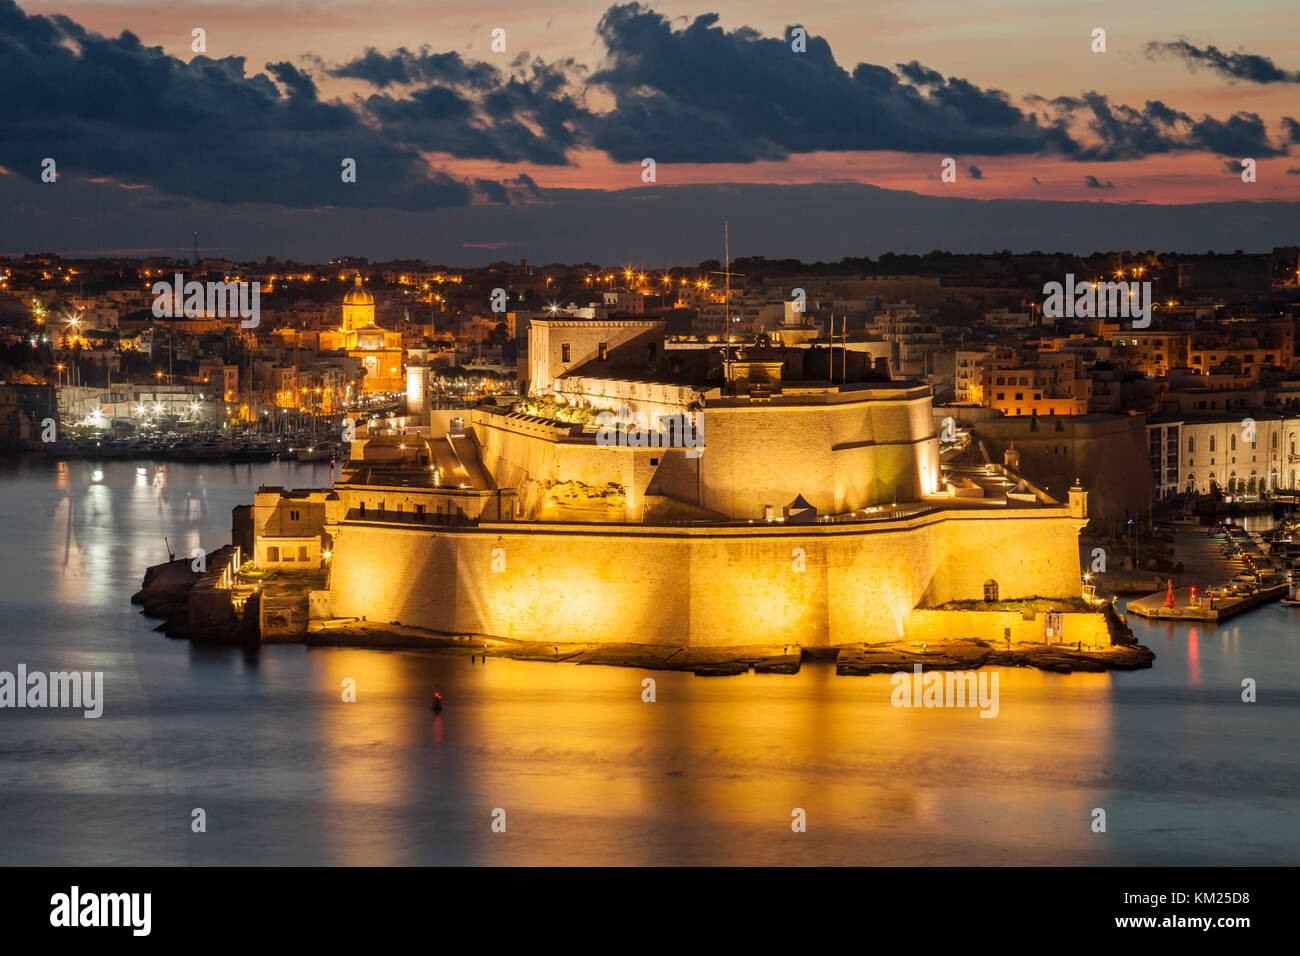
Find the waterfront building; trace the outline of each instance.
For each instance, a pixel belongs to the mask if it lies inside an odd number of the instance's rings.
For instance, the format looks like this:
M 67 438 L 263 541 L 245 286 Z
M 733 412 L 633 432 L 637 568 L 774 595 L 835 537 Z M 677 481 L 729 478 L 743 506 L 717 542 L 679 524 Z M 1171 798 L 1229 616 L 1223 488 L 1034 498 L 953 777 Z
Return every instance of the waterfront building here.
M 306 547 L 310 567 L 313 547 L 296 539 L 321 534 L 329 571 L 326 589 L 311 595 L 316 617 L 396 622 L 440 632 L 551 642 L 606 642 L 702 646 L 793 644 L 820 647 L 922 636 L 1003 638 L 986 631 L 997 614 L 968 616 L 950 603 L 1079 597 L 1081 582 L 1076 536 L 1088 518 L 1086 491 L 1076 486 L 1055 496 L 1004 466 L 942 463 L 929 386 L 909 381 L 839 383 L 785 377 L 780 356 L 726 356 L 720 382 L 636 379 L 621 364 L 577 392 L 554 386 L 532 399 L 570 407 L 573 421 L 489 406 L 460 411 L 430 409 L 428 426 L 394 424 L 359 430 L 340 479 L 311 513 L 268 488 L 257 499 L 268 515 L 290 509 L 321 523 L 272 533 L 269 520 L 254 551 L 269 566 L 268 547 Z M 535 354 L 534 376 L 557 384 L 582 353 L 628 349 L 627 355 L 663 354 L 646 321 L 599 323 L 580 329 L 543 321 L 548 346 Z M 657 416 L 612 416 L 609 410 L 652 384 L 640 399 L 653 409 L 691 416 L 689 429 L 665 429 Z M 1107 632 L 1102 615 L 1080 613 L 1070 636 L 1093 642 Z

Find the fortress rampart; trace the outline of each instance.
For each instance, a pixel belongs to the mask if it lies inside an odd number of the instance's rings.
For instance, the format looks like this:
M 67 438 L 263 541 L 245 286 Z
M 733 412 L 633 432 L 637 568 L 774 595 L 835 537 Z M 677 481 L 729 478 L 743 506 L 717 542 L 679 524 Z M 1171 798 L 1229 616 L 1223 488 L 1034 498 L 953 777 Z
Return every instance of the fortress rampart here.
M 766 524 L 689 527 L 506 522 L 437 529 L 376 521 L 348 521 L 337 529 L 329 584 L 331 616 L 530 641 L 636 643 L 705 646 L 776 644 L 827 646 L 858 642 L 886 642 L 909 636 L 911 611 L 958 600 L 983 600 L 986 582 L 996 581 L 999 599 L 1077 597 L 1081 574 L 1076 545 L 1080 521 L 1059 508 L 982 509 L 923 509 L 906 519 L 801 525 Z

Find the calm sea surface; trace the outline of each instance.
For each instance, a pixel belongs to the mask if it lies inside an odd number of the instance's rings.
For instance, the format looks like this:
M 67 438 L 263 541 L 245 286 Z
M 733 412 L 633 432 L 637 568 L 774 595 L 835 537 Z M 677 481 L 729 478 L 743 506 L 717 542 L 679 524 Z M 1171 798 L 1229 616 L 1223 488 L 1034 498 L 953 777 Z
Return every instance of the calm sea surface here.
M 147 566 L 166 559 L 164 535 L 179 554 L 228 542 L 231 510 L 263 483 L 305 488 L 329 483 L 327 464 L 188 465 L 129 462 L 94 462 L 0 461 L 0 670 L 101 670 L 105 676 L 103 718 L 87 721 L 76 711 L 0 709 L 0 864 L 1288 864 L 1300 862 L 1300 616 L 1276 604 L 1209 629 L 1133 623 L 1136 634 L 1159 655 L 1154 669 L 1135 673 L 1061 676 L 1014 668 L 1000 671 L 1000 714 L 983 720 L 975 709 L 894 709 L 888 677 L 837 678 L 829 666 L 805 666 L 800 674 L 710 678 L 658 672 L 656 703 L 641 702 L 642 670 L 469 659 L 432 653 L 266 647 L 255 653 L 198 647 L 165 638 L 129 602 Z M 1244 677 L 1258 681 L 1258 703 L 1240 702 Z M 435 686 L 449 703 L 438 717 L 426 709 Z M 357 703 L 339 700 L 344 678 L 357 681 Z M 207 833 L 190 832 L 193 809 L 206 811 Z M 807 833 L 790 830 L 795 807 L 807 812 Z M 1094 807 L 1106 810 L 1106 833 L 1090 830 Z M 490 829 L 497 808 L 505 811 L 506 833 Z

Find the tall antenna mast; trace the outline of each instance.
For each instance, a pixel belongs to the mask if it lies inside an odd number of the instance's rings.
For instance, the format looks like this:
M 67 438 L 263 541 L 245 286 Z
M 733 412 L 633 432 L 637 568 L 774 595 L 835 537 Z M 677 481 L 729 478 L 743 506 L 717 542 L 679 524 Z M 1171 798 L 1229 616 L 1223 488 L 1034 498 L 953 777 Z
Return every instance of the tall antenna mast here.
M 730 334 L 730 316 L 729 312 L 730 294 L 730 271 L 729 248 L 729 221 L 724 221 L 724 258 L 725 262 L 724 269 L 725 281 L 724 304 L 724 315 L 727 333 Z

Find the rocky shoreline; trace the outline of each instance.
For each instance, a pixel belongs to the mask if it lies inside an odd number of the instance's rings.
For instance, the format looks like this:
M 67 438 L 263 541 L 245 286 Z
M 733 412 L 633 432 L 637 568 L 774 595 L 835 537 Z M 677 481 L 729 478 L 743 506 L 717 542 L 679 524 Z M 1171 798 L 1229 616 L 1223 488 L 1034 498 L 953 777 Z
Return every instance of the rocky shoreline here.
M 189 559 L 183 558 L 147 568 L 140 591 L 132 595 L 131 603 L 142 606 L 142 615 L 163 621 L 154 629 L 173 638 L 189 639 L 197 642 L 219 644 L 259 644 L 255 616 L 216 626 L 195 626 L 191 624 L 189 599 L 190 593 L 203 574 L 192 569 Z
M 1056 673 L 1097 672 L 1151 668 L 1156 655 L 1146 646 L 1135 643 L 1109 646 L 1094 650 L 1087 650 L 1060 644 L 1021 644 L 1006 648 L 997 648 L 980 641 L 967 640 L 931 644 L 922 651 L 902 642 L 841 648 L 836 663 L 838 674 L 871 675 L 909 669 L 920 663 L 924 670 L 966 670 L 989 666 L 1028 667 Z
M 932 642 L 925 646 L 903 642 L 811 648 L 795 646 L 701 647 L 696 648 L 630 644 L 543 644 L 472 635 L 441 635 L 408 627 L 355 622 L 344 626 L 314 627 L 302 642 L 314 646 L 340 646 L 382 649 L 429 648 L 518 660 L 590 664 L 692 672 L 697 676 L 729 676 L 748 672 L 796 674 L 804 661 L 835 663 L 837 675 L 856 676 L 909 671 L 918 663 L 925 670 L 973 670 L 982 667 L 1028 667 L 1056 673 L 1097 672 L 1151 668 L 1156 655 L 1147 647 L 1134 643 L 1089 650 L 1062 645 L 1020 644 L 1007 649 L 972 640 Z

